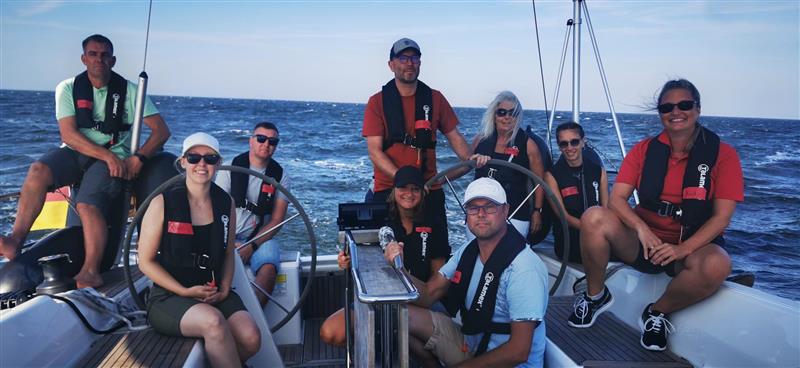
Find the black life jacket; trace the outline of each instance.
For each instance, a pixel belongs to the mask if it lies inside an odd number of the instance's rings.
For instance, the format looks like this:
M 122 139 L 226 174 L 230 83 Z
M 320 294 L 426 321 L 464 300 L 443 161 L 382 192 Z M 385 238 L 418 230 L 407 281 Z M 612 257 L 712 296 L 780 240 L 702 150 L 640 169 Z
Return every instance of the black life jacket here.
M 388 136 L 384 137 L 383 146 L 384 152 L 393 145 L 399 143 L 420 149 L 420 168 L 424 174 L 426 170 L 427 159 L 426 150 L 435 148 L 436 141 L 434 139 L 432 127 L 433 107 L 432 89 L 418 79 L 415 95 L 415 114 L 414 135 L 409 135 L 406 131 L 402 100 L 394 78 L 382 87 L 382 94 L 383 112 L 387 127 Z
M 521 173 L 507 167 L 490 164 L 475 170 L 475 179 L 483 177 L 491 177 L 498 181 L 503 187 L 508 197 L 508 202 L 513 210 L 517 208 L 533 187 L 528 185 L 529 181 L 528 177 Z M 527 141 L 528 137 L 525 132 L 519 129 L 513 142 L 506 149 L 504 153 L 499 153 L 495 152 L 495 148 L 497 141 L 497 133 L 496 131 L 490 136 L 480 141 L 477 146 L 475 152 L 481 154 L 490 156 L 491 158 L 506 161 L 513 155 L 512 162 L 521 166 L 527 169 L 531 168 L 527 152 Z M 523 221 L 529 221 L 531 213 L 528 201 L 522 207 L 513 218 Z
M 479 284 L 469 310 L 467 310 L 464 302 L 477 258 L 480 255 L 476 238 L 467 245 L 460 259 L 450 285 L 445 305 L 448 312 L 451 316 L 455 316 L 457 312 L 461 312 L 462 326 L 461 331 L 465 334 L 473 335 L 479 333 L 483 334 L 475 354 L 477 356 L 485 352 L 492 334 L 511 334 L 511 328 L 510 323 L 500 323 L 492 321 L 496 304 L 497 294 L 502 274 L 522 250 L 526 248 L 525 239 L 511 225 L 507 225 L 506 233 L 490 256 L 483 268 Z
M 193 268 L 200 272 L 209 272 L 213 271 L 220 277 L 226 252 L 230 218 L 231 200 L 230 196 L 216 184 L 212 183 L 210 192 L 213 210 L 213 220 L 208 254 L 198 254 L 195 250 L 193 244 L 195 242 L 187 190 L 185 181 L 179 181 L 164 192 L 164 217 L 162 235 L 157 260 L 168 269 L 188 269 Z
M 602 172 L 601 167 L 590 160 L 584 160 L 579 172 L 570 167 L 562 155 L 556 163 L 551 171 L 557 183 L 564 205 L 566 211 L 573 216 L 579 218 L 585 210 L 600 203 L 600 187 Z
M 252 203 L 247 200 L 247 195 L 248 183 L 250 176 L 243 173 L 231 172 L 231 194 L 238 208 L 244 208 L 248 210 L 259 217 L 259 223 L 255 229 L 257 230 L 264 215 L 271 214 L 274 206 L 276 192 L 276 188 L 272 185 L 262 181 L 261 188 L 258 198 L 257 203 Z M 282 180 L 283 172 L 282 166 L 271 157 L 263 174 L 279 182 Z M 249 151 L 236 156 L 232 161 L 232 165 L 244 168 L 250 168 Z
M 689 153 L 688 162 L 683 176 L 682 193 L 682 204 L 676 204 L 660 200 L 662 192 L 671 150 L 670 146 L 658 140 L 658 136 L 651 138 L 647 151 L 639 186 L 640 206 L 645 209 L 656 212 L 662 216 L 669 216 L 679 220 L 686 229 L 683 233 L 683 240 L 689 237 L 704 223 L 711 217 L 713 208 L 710 198 L 711 178 L 711 172 L 718 158 L 720 143 L 720 139 L 718 135 L 697 123 L 698 134 Z
M 532 128 L 529 124 L 526 128 L 526 134 L 533 140 L 537 147 L 539 151 L 543 166 L 545 172 L 549 171 L 553 165 L 552 156 L 546 143 L 544 139 L 534 133 Z
M 570 215 L 579 218 L 590 207 L 600 204 L 600 188 L 602 169 L 597 163 L 584 157 L 581 167 L 576 169 L 570 167 L 562 155 L 553 167 L 551 171 L 557 183 L 560 195 L 566 211 Z M 568 260 L 575 263 L 582 263 L 580 244 L 580 230 L 570 227 L 568 229 L 570 242 Z M 564 254 L 565 242 L 563 230 L 561 223 L 554 215 L 553 230 L 554 250 L 560 260 Z
M 528 244 L 532 246 L 538 244 L 546 238 L 550 231 L 555 216 L 550 206 L 546 204 L 543 204 L 541 214 L 542 225 L 539 231 L 535 232 L 529 232 L 527 239 Z M 532 128 L 529 124 L 526 128 L 526 132 L 536 145 L 539 151 L 543 166 L 544 172 L 550 171 L 553 165 L 552 157 L 549 148 L 544 139 L 534 133 Z
M 93 87 L 88 77 L 88 72 L 85 71 L 74 78 L 73 91 L 73 101 L 76 113 L 75 118 L 79 128 L 93 129 L 101 132 L 105 134 L 112 134 L 113 138 L 107 145 L 108 148 L 119 141 L 119 132 L 124 131 L 129 131 L 131 126 L 123 121 L 125 110 L 128 81 L 118 74 L 112 71 L 110 80 L 107 86 L 107 95 L 105 103 L 105 121 L 95 121 L 93 115 L 94 98 Z
M 446 228 L 437 224 L 436 220 L 429 215 L 421 222 L 414 221 L 412 231 L 409 235 L 399 219 L 393 220 L 389 223 L 398 241 L 404 243 L 404 266 L 413 276 L 423 281 L 427 281 L 431 275 L 430 259 L 428 255 L 433 244 L 434 239 L 439 238 L 447 239 Z M 442 234 L 434 234 L 438 231 L 445 232 Z

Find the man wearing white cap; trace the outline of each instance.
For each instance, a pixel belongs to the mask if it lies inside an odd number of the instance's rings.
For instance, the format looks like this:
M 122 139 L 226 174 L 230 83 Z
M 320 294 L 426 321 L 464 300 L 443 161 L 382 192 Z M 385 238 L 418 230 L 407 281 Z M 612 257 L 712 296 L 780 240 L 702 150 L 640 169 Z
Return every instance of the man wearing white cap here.
M 390 49 L 388 65 L 395 77 L 384 85 L 381 91 L 371 96 L 365 109 L 362 134 L 367 140 L 368 152 L 374 168 L 373 201 L 384 202 L 393 186 L 393 178 L 398 168 L 409 165 L 420 168 L 426 181 L 436 174 L 436 155 L 435 151 L 437 130 L 444 134 L 453 150 L 460 159 L 465 160 L 469 158 L 469 148 L 463 136 L 457 129 L 458 120 L 452 108 L 441 92 L 432 89 L 418 79 L 421 62 L 421 49 L 414 40 L 403 38 L 394 43 Z M 439 184 L 433 186 L 426 198 L 426 207 L 433 210 L 446 223 L 444 204 L 444 193 Z
M 505 366 L 542 367 L 546 340 L 544 315 L 547 307 L 547 271 L 542 261 L 527 245 L 524 238 L 507 223 L 508 207 L 505 190 L 492 178 L 481 178 L 472 182 L 466 190 L 464 200 L 469 230 L 477 237 L 472 242 L 456 251 L 447 263 L 426 283 L 413 279 L 422 296 L 414 303 L 426 308 L 447 294 L 446 308 L 450 315 L 412 306 L 409 310 L 411 346 L 421 345 L 447 366 L 463 363 L 476 366 Z M 459 326 L 451 320 L 459 311 L 464 325 Z M 388 255 L 387 259 L 393 259 L 394 255 Z

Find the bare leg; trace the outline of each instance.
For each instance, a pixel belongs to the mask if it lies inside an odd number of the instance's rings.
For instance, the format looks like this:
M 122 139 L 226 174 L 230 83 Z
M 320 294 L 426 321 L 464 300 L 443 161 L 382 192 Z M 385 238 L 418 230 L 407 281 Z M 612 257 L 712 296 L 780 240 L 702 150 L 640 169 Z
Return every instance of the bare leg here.
M 238 355 L 241 361 L 244 362 L 257 353 L 261 346 L 261 335 L 260 331 L 252 317 L 247 311 L 238 311 L 230 316 L 227 320 L 236 344 Z
M 408 311 L 409 315 L 409 347 L 412 354 L 417 361 L 425 367 L 441 367 L 438 358 L 430 351 L 423 348 L 433 334 L 433 321 L 429 309 L 416 306 L 417 305 L 409 305 Z
M 684 259 L 683 268 L 669 284 L 664 294 L 658 300 L 652 308 L 668 314 L 694 304 L 708 297 L 716 292 L 729 274 L 731 269 L 731 261 L 725 250 L 712 243 L 698 249 Z
M 276 269 L 274 265 L 270 264 L 265 264 L 260 267 L 255 277 L 256 284 L 264 290 L 271 294 L 274 290 L 276 275 Z M 259 291 L 255 291 L 261 305 L 264 306 L 268 303 L 268 298 Z
M 206 304 L 195 304 L 185 313 L 180 322 L 180 328 L 182 335 L 190 337 L 202 337 L 204 340 L 204 345 L 208 359 L 213 367 L 240 367 L 241 363 L 234 338 L 224 317 L 216 308 Z
M 107 239 L 107 229 L 106 220 L 101 211 L 95 206 L 84 203 L 78 203 L 77 208 L 82 224 L 85 250 L 86 254 L 84 263 L 79 273 L 74 277 L 77 283 L 77 288 L 93 287 L 95 288 L 103 285 L 103 281 L 99 271 L 99 266 L 104 252 Z
M 322 341 L 330 345 L 344 347 L 346 342 L 345 320 L 344 309 L 340 309 L 328 317 L 324 322 L 320 329 L 320 337 Z
M 28 173 L 21 189 L 20 198 L 18 204 L 18 209 L 11 235 L 7 237 L 0 237 L 0 254 L 12 261 L 17 256 L 21 246 L 30 231 L 31 226 L 42 209 L 46 198 L 47 188 L 53 184 L 52 172 L 48 166 L 36 160 L 30 167 Z
M 633 230 L 624 225 L 618 217 L 609 209 L 602 207 L 591 207 L 581 216 L 581 255 L 587 278 L 587 294 L 596 295 L 602 292 L 604 288 L 605 272 L 612 252 L 626 263 L 633 263 L 638 255 L 639 244 L 637 235 Z

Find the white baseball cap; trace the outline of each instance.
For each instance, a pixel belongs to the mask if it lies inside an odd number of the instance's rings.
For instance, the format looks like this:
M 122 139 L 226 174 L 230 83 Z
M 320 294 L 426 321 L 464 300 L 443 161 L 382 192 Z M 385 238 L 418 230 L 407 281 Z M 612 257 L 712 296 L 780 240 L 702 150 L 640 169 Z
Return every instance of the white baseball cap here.
M 186 154 L 187 151 L 193 147 L 201 145 L 206 146 L 214 150 L 218 154 L 220 154 L 219 143 L 217 139 L 210 135 L 206 133 L 201 132 L 197 132 L 187 137 L 183 142 L 182 156 Z
M 479 199 L 480 198 L 489 200 L 497 204 L 505 204 L 507 200 L 505 191 L 499 182 L 491 178 L 485 177 L 474 180 L 472 183 L 470 183 L 465 192 L 464 197 L 464 205 L 475 199 Z

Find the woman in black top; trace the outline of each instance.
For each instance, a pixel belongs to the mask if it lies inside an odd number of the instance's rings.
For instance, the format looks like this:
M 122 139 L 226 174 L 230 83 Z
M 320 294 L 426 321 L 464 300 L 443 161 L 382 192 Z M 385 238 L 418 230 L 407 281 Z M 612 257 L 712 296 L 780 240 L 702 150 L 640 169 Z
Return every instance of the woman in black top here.
M 599 165 L 590 160 L 583 157 L 583 150 L 585 145 L 583 128 L 575 122 L 566 122 L 558 126 L 556 130 L 557 143 L 562 154 L 551 170 L 546 173 L 545 180 L 561 204 L 565 207 L 570 239 L 569 262 L 581 263 L 580 230 L 581 223 L 580 218 L 585 210 L 593 206 L 607 206 L 608 198 L 608 181 L 606 171 Z M 553 221 L 554 248 L 557 255 L 561 260 L 564 246 L 563 232 L 560 221 Z M 558 216 L 559 212 L 554 207 L 554 212 Z
M 543 162 L 537 145 L 519 126 L 522 119 L 523 109 L 517 97 L 511 91 L 504 91 L 499 93 L 489 105 L 482 119 L 481 128 L 471 145 L 473 154 L 490 156 L 491 158 L 515 163 L 529 170 L 541 178 L 544 174 Z M 526 238 L 529 232 L 534 233 L 542 227 L 542 217 L 541 210 L 544 199 L 543 190 L 537 189 L 533 196 L 533 207 L 529 206 L 528 194 L 533 188 L 529 186 L 529 178 L 520 172 L 502 166 L 486 165 L 475 170 L 475 178 L 486 177 L 491 177 L 501 183 L 507 194 L 510 207 L 509 213 L 513 212 L 522 203 L 520 210 L 510 219 L 512 224 Z M 467 232 L 468 241 L 472 238 L 472 234 Z
M 234 268 L 235 208 L 229 195 L 211 181 L 221 160 L 218 141 L 206 133 L 195 133 L 184 140 L 182 157 L 178 160 L 186 172 L 186 179 L 177 183 L 153 199 L 143 219 L 139 240 L 139 267 L 154 283 L 148 303 L 148 319 L 155 330 L 163 334 L 203 338 L 208 359 L 213 367 L 237 367 L 260 350 L 261 333 L 237 294 L 231 290 Z
M 401 247 L 403 254 L 403 266 L 416 278 L 426 281 L 443 266 L 451 252 L 448 240 L 447 227 L 434 215 L 429 214 L 424 208 L 424 180 L 421 172 L 413 166 L 406 166 L 401 168 L 396 172 L 394 180 L 394 187 L 388 197 L 390 220 L 389 226 L 393 229 L 396 240 L 388 244 L 384 253 L 395 247 Z M 344 317 L 344 310 L 340 309 L 326 319 L 320 330 L 320 336 L 322 340 L 331 345 L 343 346 L 345 342 Z M 338 258 L 339 267 L 343 269 L 349 268 L 350 259 L 341 252 Z

